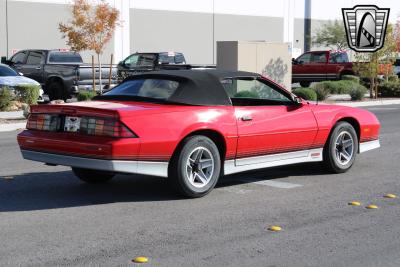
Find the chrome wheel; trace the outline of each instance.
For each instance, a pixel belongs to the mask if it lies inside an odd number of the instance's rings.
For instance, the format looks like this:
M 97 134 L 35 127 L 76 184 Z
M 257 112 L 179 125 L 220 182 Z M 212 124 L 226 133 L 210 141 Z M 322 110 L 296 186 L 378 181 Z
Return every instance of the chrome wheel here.
M 335 144 L 335 154 L 337 162 L 341 165 L 345 165 L 349 163 L 352 159 L 354 152 L 354 141 L 352 136 L 349 132 L 345 131 L 344 131 L 340 133 L 336 139 Z
M 187 160 L 186 165 L 186 177 L 191 185 L 197 188 L 201 188 L 205 186 L 210 182 L 214 172 L 214 160 L 211 152 L 207 148 L 203 147 L 196 147 L 190 154 Z

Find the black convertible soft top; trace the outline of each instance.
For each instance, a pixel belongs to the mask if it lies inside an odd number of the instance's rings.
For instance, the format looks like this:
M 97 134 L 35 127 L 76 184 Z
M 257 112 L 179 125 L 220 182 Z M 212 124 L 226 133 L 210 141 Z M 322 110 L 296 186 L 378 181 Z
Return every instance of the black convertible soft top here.
M 255 73 L 240 71 L 228 71 L 212 69 L 205 70 L 169 70 L 157 71 L 133 75 L 124 80 L 141 79 L 169 79 L 178 81 L 180 85 L 172 96 L 168 98 L 168 101 L 178 103 L 193 105 L 232 105 L 231 101 L 222 85 L 221 80 L 227 78 L 256 78 L 261 76 L 259 74 Z M 105 95 L 96 97 L 95 100 L 108 99 L 112 99 L 112 96 Z

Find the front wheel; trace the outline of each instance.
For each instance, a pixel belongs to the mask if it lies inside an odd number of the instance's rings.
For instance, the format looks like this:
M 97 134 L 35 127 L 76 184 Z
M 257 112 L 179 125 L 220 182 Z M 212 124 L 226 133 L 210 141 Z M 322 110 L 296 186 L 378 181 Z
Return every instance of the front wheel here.
M 108 181 L 112 179 L 115 175 L 115 174 L 111 172 L 95 170 L 87 169 L 82 168 L 72 167 L 72 170 L 75 175 L 76 176 L 81 180 L 88 183 L 103 183 Z
M 358 138 L 355 130 L 353 126 L 346 122 L 339 122 L 335 127 L 332 132 L 330 138 L 325 146 L 323 155 L 324 159 L 324 163 L 328 170 L 335 173 L 342 173 L 348 171 L 352 166 L 355 160 L 358 149 Z
M 199 136 L 192 136 L 185 139 L 181 148 L 172 159 L 168 178 L 173 187 L 181 194 L 185 196 L 194 198 L 203 196 L 209 193 L 213 189 L 217 182 L 220 175 L 221 165 L 221 161 L 219 151 L 217 147 L 213 141 L 207 137 L 198 135 Z

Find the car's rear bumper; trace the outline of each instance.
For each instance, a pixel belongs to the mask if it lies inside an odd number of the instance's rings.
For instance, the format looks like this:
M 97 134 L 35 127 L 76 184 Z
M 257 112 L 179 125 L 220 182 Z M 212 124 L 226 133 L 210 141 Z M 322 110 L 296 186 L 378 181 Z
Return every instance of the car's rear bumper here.
M 359 153 L 362 153 L 370 150 L 379 148 L 380 147 L 380 143 L 378 138 L 377 140 L 369 141 L 365 142 L 361 142 L 359 146 Z
M 50 164 L 67 166 L 99 170 L 121 173 L 129 173 L 151 175 L 163 177 L 167 177 L 168 173 L 168 162 L 137 161 L 125 160 L 110 160 L 89 158 L 73 156 L 58 154 L 41 152 L 29 150 L 21 149 L 21 152 L 24 159 L 47 163 Z

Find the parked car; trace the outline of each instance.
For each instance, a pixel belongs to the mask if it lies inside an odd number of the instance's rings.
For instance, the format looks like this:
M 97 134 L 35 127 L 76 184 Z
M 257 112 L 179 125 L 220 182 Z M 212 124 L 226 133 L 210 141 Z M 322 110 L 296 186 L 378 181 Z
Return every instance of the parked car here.
M 25 77 L 18 73 L 8 66 L 3 64 L 0 64 L 0 88 L 7 88 L 15 93 L 14 92 L 14 88 L 21 86 L 28 85 L 36 85 L 40 87 L 39 92 L 39 97 L 37 101 L 38 103 L 42 103 L 50 101 L 48 96 L 44 94 L 44 92 L 39 83 L 29 78 Z
M 341 80 L 343 75 L 354 75 L 353 67 L 353 63 L 349 61 L 348 54 L 344 51 L 309 51 L 292 60 L 292 83 L 296 83 L 299 82 L 302 87 L 308 87 L 311 82 L 315 82 L 327 80 Z
M 346 172 L 354 163 L 357 154 L 379 147 L 379 133 L 380 125 L 374 114 L 366 110 L 336 105 L 316 104 L 303 101 L 277 84 L 256 73 L 214 70 L 179 70 L 175 71 L 158 71 L 131 76 L 115 88 L 90 102 L 40 106 L 32 106 L 26 130 L 17 135 L 23 158 L 50 164 L 70 166 L 77 177 L 86 182 L 95 183 L 108 181 L 117 173 L 133 173 L 166 177 L 179 192 L 188 197 L 200 197 L 211 191 L 221 175 L 269 167 L 298 163 L 323 161 L 329 170 L 336 173 Z
M 186 64 L 186 60 L 183 53 L 175 52 L 163 52 L 145 53 L 141 53 L 137 52 L 129 56 L 118 64 L 118 76 L 120 81 L 131 75 L 139 73 L 160 70 L 170 70 L 195 69 L 206 69 L 215 68 L 215 65 L 192 65 Z
M 48 94 L 51 100 L 60 99 L 67 99 L 81 90 L 93 90 L 93 77 L 92 66 L 89 64 L 83 64 L 82 58 L 80 54 L 76 52 L 67 52 L 56 50 L 22 50 L 13 55 L 11 59 L 5 62 L 18 72 L 29 78 L 35 80 L 41 84 L 46 94 Z M 112 73 L 111 86 L 109 83 L 109 78 L 110 65 L 105 65 L 101 68 L 103 89 L 107 89 L 116 85 L 117 81 L 117 71 L 116 67 L 112 67 Z M 99 70 L 96 65 L 95 74 L 96 91 L 100 90 L 99 83 Z

